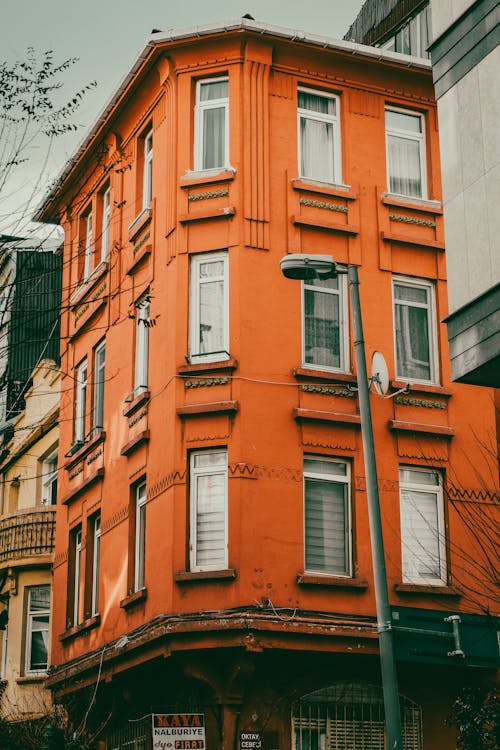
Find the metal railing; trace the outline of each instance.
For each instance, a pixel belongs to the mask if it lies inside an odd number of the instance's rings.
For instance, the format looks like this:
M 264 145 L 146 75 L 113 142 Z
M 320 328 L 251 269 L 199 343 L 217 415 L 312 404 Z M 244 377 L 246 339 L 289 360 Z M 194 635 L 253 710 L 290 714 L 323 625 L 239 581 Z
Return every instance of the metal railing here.
M 55 508 L 46 508 L 22 510 L 7 516 L 0 517 L 0 563 L 27 557 L 49 554 L 54 551 L 55 520 Z

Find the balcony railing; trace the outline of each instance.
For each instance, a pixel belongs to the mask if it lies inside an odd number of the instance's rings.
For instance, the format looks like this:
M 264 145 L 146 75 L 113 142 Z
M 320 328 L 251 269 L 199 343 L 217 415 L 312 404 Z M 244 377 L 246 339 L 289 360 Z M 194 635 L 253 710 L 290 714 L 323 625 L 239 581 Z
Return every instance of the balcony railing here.
M 55 516 L 55 508 L 45 508 L 24 510 L 0 518 L 0 563 L 23 558 L 49 554 L 54 551 Z

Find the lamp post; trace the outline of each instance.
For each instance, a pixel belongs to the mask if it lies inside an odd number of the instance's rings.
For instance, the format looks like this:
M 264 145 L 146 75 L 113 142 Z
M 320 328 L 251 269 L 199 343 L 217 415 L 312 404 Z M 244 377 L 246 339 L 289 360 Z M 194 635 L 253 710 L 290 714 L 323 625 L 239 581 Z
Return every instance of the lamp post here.
M 342 273 L 348 275 L 353 326 L 358 395 L 365 469 L 367 498 L 378 630 L 381 671 L 388 745 L 388 750 L 403 750 L 397 678 L 392 635 L 391 612 L 389 603 L 376 465 L 362 322 L 360 301 L 358 272 L 356 266 L 349 266 L 347 270 L 338 268 L 331 255 L 319 255 L 290 254 L 281 259 L 280 264 L 283 275 L 288 278 L 301 280 L 334 278 Z

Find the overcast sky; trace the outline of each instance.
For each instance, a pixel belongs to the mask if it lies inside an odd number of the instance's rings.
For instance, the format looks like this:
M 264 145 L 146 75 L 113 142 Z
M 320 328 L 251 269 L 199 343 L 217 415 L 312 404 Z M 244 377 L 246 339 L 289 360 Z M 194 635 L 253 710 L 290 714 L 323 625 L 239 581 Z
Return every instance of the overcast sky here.
M 80 58 L 64 80 L 70 94 L 95 80 L 98 87 L 87 95 L 77 120 L 82 126 L 78 133 L 59 141 L 47 164 L 46 182 L 57 176 L 137 56 L 153 28 L 164 31 L 238 18 L 248 12 L 258 21 L 341 39 L 358 13 L 364 0 L 87 0 L 83 3 L 72 0 L 0 0 L 0 61 L 22 59 L 29 45 L 40 51 L 53 50 L 56 61 L 72 57 Z M 40 171 L 33 168 L 27 180 L 34 179 Z M 0 231 L 7 231 L 7 224 L 0 219 Z M 38 162 L 34 151 L 32 165 Z M 42 149 L 41 143 L 37 151 L 40 158 Z

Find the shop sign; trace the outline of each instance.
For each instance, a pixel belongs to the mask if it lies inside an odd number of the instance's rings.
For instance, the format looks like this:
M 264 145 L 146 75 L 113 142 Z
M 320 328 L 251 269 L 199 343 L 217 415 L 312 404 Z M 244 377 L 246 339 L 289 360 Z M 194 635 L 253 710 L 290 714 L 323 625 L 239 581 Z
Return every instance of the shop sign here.
M 245 731 L 240 733 L 240 741 L 239 750 L 279 750 L 278 737 L 278 732 Z
M 153 750 L 205 750 L 205 724 L 204 713 L 176 713 L 174 714 L 152 714 L 152 728 Z

